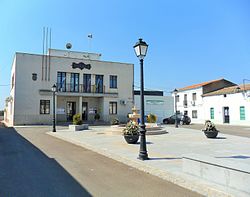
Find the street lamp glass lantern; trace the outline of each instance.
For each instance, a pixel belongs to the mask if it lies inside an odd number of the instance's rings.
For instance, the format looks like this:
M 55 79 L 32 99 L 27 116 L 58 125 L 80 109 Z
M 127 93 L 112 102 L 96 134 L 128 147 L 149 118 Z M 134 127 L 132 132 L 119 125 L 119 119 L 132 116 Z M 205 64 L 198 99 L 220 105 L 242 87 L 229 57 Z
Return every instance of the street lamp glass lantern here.
M 178 90 L 176 89 L 174 89 L 173 93 L 176 95 L 178 92 Z
M 134 45 L 134 49 L 137 57 L 140 59 L 144 59 L 145 55 L 146 57 L 148 47 L 147 43 L 140 38 L 138 42 Z
M 54 84 L 51 89 L 53 91 L 51 92 L 56 92 L 56 85 Z

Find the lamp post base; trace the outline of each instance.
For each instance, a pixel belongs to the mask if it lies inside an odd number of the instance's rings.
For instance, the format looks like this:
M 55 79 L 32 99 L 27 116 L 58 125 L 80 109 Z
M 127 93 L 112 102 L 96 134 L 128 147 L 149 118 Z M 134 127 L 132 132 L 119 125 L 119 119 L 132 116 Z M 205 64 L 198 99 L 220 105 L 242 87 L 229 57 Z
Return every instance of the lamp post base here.
M 140 153 L 137 159 L 142 160 L 149 160 L 147 152 L 146 154 L 144 153 Z

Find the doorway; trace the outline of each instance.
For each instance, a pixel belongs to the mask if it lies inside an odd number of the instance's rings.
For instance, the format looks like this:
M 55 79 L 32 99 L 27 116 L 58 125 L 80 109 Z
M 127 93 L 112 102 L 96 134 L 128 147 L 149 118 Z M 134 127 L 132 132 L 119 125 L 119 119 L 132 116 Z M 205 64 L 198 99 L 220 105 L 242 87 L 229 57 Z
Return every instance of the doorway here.
M 88 119 L 88 103 L 86 102 L 82 102 L 82 119 L 83 121 L 87 121 Z
M 229 109 L 229 107 L 224 107 L 223 110 L 224 119 L 224 123 L 230 123 Z
M 72 102 L 68 101 L 67 104 L 66 113 L 67 111 L 67 121 L 72 121 L 73 119 L 73 117 L 76 113 L 76 102 Z

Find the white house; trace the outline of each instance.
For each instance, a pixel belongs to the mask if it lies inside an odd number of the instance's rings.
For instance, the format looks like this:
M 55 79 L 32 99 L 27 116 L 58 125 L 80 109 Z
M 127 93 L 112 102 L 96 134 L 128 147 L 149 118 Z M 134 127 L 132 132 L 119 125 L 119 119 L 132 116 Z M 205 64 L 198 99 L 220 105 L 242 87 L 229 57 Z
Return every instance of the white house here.
M 5 122 L 9 125 L 38 124 L 50 124 L 52 121 L 53 103 L 51 87 L 56 83 L 57 89 L 55 107 L 56 105 L 56 120 L 62 122 L 71 121 L 74 114 L 79 113 L 84 121 L 93 120 L 95 114 L 98 113 L 103 121 L 109 121 L 116 117 L 121 121 L 126 121 L 126 116 L 131 110 L 133 103 L 133 98 L 134 64 L 105 61 L 100 60 L 101 54 L 49 49 L 48 54 L 44 55 L 21 53 L 16 53 L 13 62 L 11 73 L 11 85 L 10 96 L 6 99 Z
M 236 84 L 224 79 L 217 79 L 219 80 L 214 80 L 193 85 L 178 89 L 178 93 L 176 97 L 177 112 L 183 114 L 187 115 L 191 118 L 191 122 L 194 123 L 204 123 L 204 122 L 207 118 L 204 108 L 204 102 L 203 95 L 227 87 L 235 86 Z M 174 96 L 174 94 L 171 95 Z
M 225 88 L 215 91 L 209 93 L 203 94 L 203 99 L 204 107 L 203 105 L 205 119 L 209 119 L 216 123 L 222 124 L 226 123 L 234 125 L 250 125 L 250 84 L 244 84 L 246 85 L 234 86 Z
M 144 91 L 144 99 L 145 115 L 147 115 L 151 113 L 155 114 L 157 117 L 157 121 L 158 123 L 162 123 L 162 120 L 165 118 L 170 116 L 174 114 L 174 98 L 171 96 L 164 96 L 162 91 Z M 140 103 L 141 105 L 140 96 L 140 91 L 136 90 L 135 89 L 134 94 L 135 105 L 137 109 L 140 109 Z

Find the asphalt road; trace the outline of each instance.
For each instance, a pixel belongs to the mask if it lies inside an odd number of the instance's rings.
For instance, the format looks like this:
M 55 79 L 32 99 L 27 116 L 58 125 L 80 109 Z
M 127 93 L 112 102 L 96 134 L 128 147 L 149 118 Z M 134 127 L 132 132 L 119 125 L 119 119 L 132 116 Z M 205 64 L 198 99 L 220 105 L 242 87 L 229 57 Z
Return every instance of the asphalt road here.
M 95 153 L 91 151 L 45 134 L 48 128 L 18 128 L 17 130 L 10 128 L 0 128 L 0 196 L 23 196 L 27 197 L 32 196 L 51 196 L 55 197 L 74 196 L 127 196 L 131 197 L 136 196 L 163 196 L 186 197 L 190 196 L 195 197 L 200 195 L 166 181 L 154 176 L 150 175 L 118 162 Z

